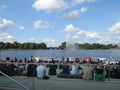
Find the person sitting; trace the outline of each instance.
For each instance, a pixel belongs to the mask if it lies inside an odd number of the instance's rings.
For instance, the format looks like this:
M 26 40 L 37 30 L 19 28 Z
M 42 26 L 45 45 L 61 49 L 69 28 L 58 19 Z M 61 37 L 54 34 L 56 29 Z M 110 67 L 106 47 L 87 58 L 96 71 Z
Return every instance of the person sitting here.
M 46 68 L 42 63 L 38 65 L 36 69 L 37 73 L 37 77 L 43 79 L 49 79 L 49 78 L 46 74 Z
M 53 64 L 49 65 L 49 75 L 53 75 L 51 76 L 57 75 L 56 71 L 57 67 L 57 65 L 55 65 L 55 61 L 53 60 L 52 59 L 52 63 Z
M 70 76 L 69 65 L 67 64 L 62 66 L 62 71 L 56 76 L 59 78 L 68 78 L 69 74 Z
M 21 60 L 20 60 L 18 65 L 17 68 L 17 74 L 18 76 L 22 75 L 22 73 L 24 70 L 24 65 L 23 65 Z
M 60 74 L 65 75 L 69 75 L 70 74 L 69 70 L 69 66 L 68 65 L 64 65 L 63 68 L 63 69 Z
M 36 75 L 36 69 L 37 65 L 33 63 L 35 62 L 31 59 L 29 62 L 29 64 L 27 66 L 27 76 L 30 77 L 35 77 Z
M 79 69 L 78 71 L 79 68 L 76 62 L 73 62 L 72 65 L 69 66 L 70 74 L 73 75 L 80 74 Z
M 105 76 L 104 71 L 102 66 L 98 66 L 95 70 L 96 74 L 95 72 L 95 80 L 100 81 L 104 81 L 105 80 Z
M 93 69 L 88 63 L 83 69 L 83 79 L 86 80 L 92 80 L 93 78 Z
M 120 79 L 120 68 L 116 66 L 114 66 L 111 72 L 111 76 L 112 78 L 116 78 Z

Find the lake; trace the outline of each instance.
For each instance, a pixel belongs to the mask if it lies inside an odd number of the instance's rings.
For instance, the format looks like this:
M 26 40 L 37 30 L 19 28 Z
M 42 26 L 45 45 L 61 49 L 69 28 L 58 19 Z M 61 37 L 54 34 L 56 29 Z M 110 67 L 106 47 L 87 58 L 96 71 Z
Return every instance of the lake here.
M 70 57 L 104 57 L 108 59 L 110 59 L 112 57 L 113 59 L 120 60 L 120 50 L 1 50 L 1 59 L 5 59 L 7 57 L 11 57 L 9 58 L 14 59 L 15 57 L 19 60 L 21 60 L 25 58 L 25 57 L 28 58 L 32 55 L 36 57 L 63 57 L 61 56 Z

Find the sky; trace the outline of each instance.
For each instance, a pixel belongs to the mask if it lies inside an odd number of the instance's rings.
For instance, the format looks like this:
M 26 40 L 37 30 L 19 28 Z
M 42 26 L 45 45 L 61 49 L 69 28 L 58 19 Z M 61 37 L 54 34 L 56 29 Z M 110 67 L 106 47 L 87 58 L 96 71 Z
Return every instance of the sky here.
M 75 43 L 91 43 L 109 44 L 120 43 L 120 0 L 0 0 L 0 42 L 11 42 L 11 43 L 16 41 L 21 43 L 28 42 L 39 43 L 43 42 L 47 44 L 48 47 L 55 47 L 61 45 L 62 42 Z

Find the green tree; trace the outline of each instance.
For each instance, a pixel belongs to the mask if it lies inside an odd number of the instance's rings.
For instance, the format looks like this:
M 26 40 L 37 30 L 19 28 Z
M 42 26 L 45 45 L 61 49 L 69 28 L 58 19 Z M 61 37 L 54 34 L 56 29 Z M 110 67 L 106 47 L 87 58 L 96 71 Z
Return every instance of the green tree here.
M 36 44 L 34 43 L 30 43 L 29 46 L 30 49 L 36 49 Z
M 24 49 L 24 44 L 18 43 L 18 49 Z
M 5 46 L 4 42 L 0 42 L 0 49 L 4 49 L 4 44 Z
M 4 45 L 4 49 L 10 49 L 11 48 L 11 44 L 12 43 L 8 42 Z
M 15 42 L 12 43 L 11 46 L 12 44 L 11 48 L 18 49 L 18 45 L 19 43 L 15 41 Z
M 24 43 L 23 45 L 23 49 L 29 49 L 29 43 Z
M 60 46 L 59 47 L 59 48 L 64 49 L 66 48 L 66 42 L 62 42 Z
M 113 47 L 113 45 L 112 44 L 108 44 L 107 47 L 109 49 Z
M 38 45 L 40 45 L 40 49 L 47 49 L 47 45 L 43 42 L 42 42 Z

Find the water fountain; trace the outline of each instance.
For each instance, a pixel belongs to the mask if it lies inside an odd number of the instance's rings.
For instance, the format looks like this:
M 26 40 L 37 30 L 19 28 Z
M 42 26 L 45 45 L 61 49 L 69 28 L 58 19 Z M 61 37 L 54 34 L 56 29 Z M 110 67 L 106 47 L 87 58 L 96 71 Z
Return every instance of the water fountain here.
M 77 42 L 75 37 L 74 39 L 70 34 L 71 33 L 68 33 L 66 39 L 66 50 L 74 50 L 79 49 L 79 45 L 75 42 Z
M 66 50 L 74 50 L 79 49 L 79 47 L 77 43 L 72 43 L 66 42 Z

